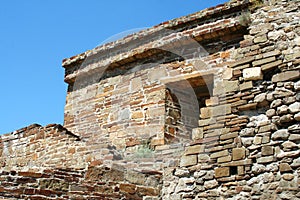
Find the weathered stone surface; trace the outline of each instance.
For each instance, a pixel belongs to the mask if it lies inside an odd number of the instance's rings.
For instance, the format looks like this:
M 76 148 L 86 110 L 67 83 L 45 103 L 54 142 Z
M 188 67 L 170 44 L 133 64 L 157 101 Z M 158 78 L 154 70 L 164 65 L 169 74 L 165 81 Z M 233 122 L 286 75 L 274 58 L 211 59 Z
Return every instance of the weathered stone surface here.
M 263 64 L 271 62 L 276 60 L 275 57 L 267 57 L 269 58 L 260 59 L 262 60 L 253 61 L 252 64 L 254 66 L 261 66 Z
M 174 174 L 179 177 L 186 177 L 190 175 L 190 172 L 188 170 L 180 169 L 176 169 L 175 173 Z
M 225 150 L 217 152 L 211 154 L 210 157 L 211 158 L 217 158 L 225 156 L 229 155 L 228 154 L 228 150 Z
M 252 89 L 253 87 L 253 82 L 251 81 L 247 81 L 241 84 L 240 85 L 240 90 L 243 91 L 243 90 Z
M 266 35 L 260 35 L 262 36 L 255 37 L 254 42 L 255 43 L 262 43 L 267 41 L 268 39 Z
M 202 139 L 203 137 L 203 128 L 194 128 L 192 131 L 192 139 L 195 140 Z
M 196 145 L 192 146 L 188 146 L 185 151 L 185 155 L 198 154 L 204 152 L 205 148 L 205 145 Z
M 217 162 L 220 163 L 228 162 L 232 160 L 232 158 L 229 154 L 228 156 L 220 157 L 217 159 Z
M 300 133 L 300 124 L 295 124 L 293 125 L 292 125 L 288 127 L 288 131 L 292 133 Z
M 219 102 L 219 101 L 218 97 L 212 97 L 210 98 L 205 100 L 206 107 L 207 106 L 213 106 L 218 104 Z
M 257 159 L 257 163 L 261 164 L 270 163 L 274 161 L 276 159 L 272 156 L 264 156 L 266 157 L 262 157 Z
M 289 172 L 293 171 L 289 164 L 287 163 L 280 163 L 279 168 L 280 172 Z
M 266 156 L 273 155 L 274 151 L 273 147 L 271 146 L 263 146 L 261 152 L 263 156 Z
M 284 140 L 288 139 L 289 135 L 288 130 L 286 129 L 283 129 L 279 130 L 273 133 L 272 136 L 272 140 Z
M 288 112 L 288 106 L 284 105 L 277 107 L 277 113 L 280 115 L 287 114 Z
M 273 69 L 279 66 L 282 62 L 281 60 L 277 60 L 277 61 L 262 65 L 261 67 L 262 71 L 272 70 Z
M 248 68 L 243 70 L 243 74 L 244 80 L 261 80 L 263 77 L 263 75 L 260 67 L 254 67 L 252 68 Z
M 230 168 L 228 167 L 223 167 L 219 168 L 216 168 L 215 171 L 215 177 L 218 178 L 222 177 L 226 177 L 230 175 Z
M 300 112 L 300 102 L 296 102 L 288 106 L 288 111 L 291 113 L 295 113 Z
M 282 146 L 286 149 L 291 149 L 297 147 L 297 146 L 294 142 L 288 141 L 284 141 L 286 142 L 282 143 Z
M 197 155 L 189 155 L 185 156 L 182 156 L 180 162 L 180 166 L 183 167 L 191 166 L 197 164 Z
M 204 182 L 204 186 L 206 189 L 210 189 L 214 188 L 218 186 L 218 182 L 216 180 L 212 180 L 210 181 L 206 181 Z
M 270 106 L 271 108 L 275 108 L 281 105 L 282 105 L 282 100 L 281 99 L 277 99 L 273 101 Z
M 243 148 L 233 148 L 232 151 L 232 160 L 240 160 L 245 158 L 245 149 Z
M 294 115 L 294 119 L 297 121 L 300 121 L 300 112 L 298 112 L 298 113 Z
M 300 77 L 300 72 L 298 71 L 287 71 L 285 72 L 284 72 L 277 74 L 272 77 L 272 82 L 280 82 L 284 81 L 293 80 Z

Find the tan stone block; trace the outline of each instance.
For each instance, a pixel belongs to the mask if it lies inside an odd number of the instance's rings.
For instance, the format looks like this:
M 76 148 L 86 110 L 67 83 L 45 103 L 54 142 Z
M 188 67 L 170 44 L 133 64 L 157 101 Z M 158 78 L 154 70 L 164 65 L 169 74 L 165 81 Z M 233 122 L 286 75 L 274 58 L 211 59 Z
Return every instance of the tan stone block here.
M 272 78 L 272 82 L 280 82 L 284 81 L 293 80 L 300 77 L 300 72 L 296 70 L 292 71 L 287 71 L 277 74 L 275 74 Z
M 269 57 L 267 58 L 266 58 L 258 60 L 252 62 L 252 64 L 254 67 L 257 66 L 261 66 L 263 64 L 272 62 L 276 60 L 276 58 L 274 57 Z
M 200 153 L 204 152 L 205 148 L 205 145 L 195 145 L 193 146 L 188 146 L 185 151 L 185 155 L 199 154 Z
M 229 166 L 227 167 L 234 166 L 238 166 L 251 165 L 252 163 L 252 159 L 247 159 L 245 160 L 233 161 L 221 164 L 222 168 L 223 167 Z
M 132 113 L 132 117 L 130 118 L 134 119 L 137 119 L 144 118 L 143 113 L 144 112 L 138 111 Z
M 233 69 L 231 68 L 226 68 L 228 69 L 224 69 L 226 70 L 224 71 L 222 76 L 224 80 L 228 80 L 232 78 L 233 74 Z
M 237 166 L 238 175 L 244 175 L 245 173 L 245 167 L 243 166 Z
M 261 133 L 270 131 L 272 127 L 270 126 L 272 125 L 268 125 L 260 127 L 258 133 Z
M 274 151 L 273 147 L 271 146 L 263 146 L 261 152 L 263 156 L 273 155 Z
M 247 81 L 242 84 L 240 84 L 240 89 L 241 91 L 249 89 L 252 89 L 253 88 L 253 84 L 252 81 Z
M 203 120 L 199 120 L 198 123 L 198 124 L 200 127 L 209 125 L 210 124 L 212 119 L 201 119 Z
M 161 69 L 151 70 L 148 75 L 148 80 L 151 82 L 160 80 L 160 79 L 165 77 L 167 74 L 166 75 L 166 70 L 163 68 L 159 68 Z
M 228 156 L 220 157 L 217 159 L 218 164 L 219 163 L 230 162 L 231 161 L 231 157 L 229 154 Z
M 230 63 L 230 66 L 228 66 L 233 68 L 237 66 L 252 62 L 254 60 L 254 56 L 249 57 L 243 58 L 235 62 L 234 61 L 231 65 Z
M 251 67 L 253 68 L 248 68 L 243 70 L 243 76 L 244 80 L 261 80 L 263 79 L 263 75 L 260 67 Z
M 293 171 L 289 164 L 287 163 L 280 163 L 279 168 L 280 172 L 292 172 Z
M 187 156 L 182 156 L 180 161 L 180 165 L 181 167 L 185 167 L 195 165 L 197 164 L 197 155 L 189 155 Z
M 239 111 L 254 110 L 256 109 L 257 105 L 257 103 L 248 103 L 248 104 L 240 106 L 238 108 Z
M 211 158 L 217 158 L 227 156 L 229 154 L 228 151 L 229 150 L 225 150 L 217 152 L 211 154 L 210 157 Z
M 211 114 L 213 117 L 223 115 L 230 114 L 231 112 L 231 105 L 229 104 L 226 104 L 217 106 L 211 108 Z
M 220 140 L 225 140 L 233 138 L 235 138 L 239 135 L 238 134 L 237 132 L 234 132 L 230 133 L 223 134 L 220 136 Z
M 264 156 L 266 157 L 262 157 L 257 159 L 257 163 L 261 164 L 270 163 L 274 161 L 275 160 L 273 156 Z
M 200 111 L 200 118 L 204 119 L 212 117 L 211 116 L 211 108 L 209 108 L 203 107 L 205 108 L 201 108 Z
M 235 91 L 239 90 L 239 81 L 230 81 L 224 80 L 224 81 L 217 83 L 214 89 L 213 88 L 213 93 L 214 95 L 218 95 L 226 93 Z
M 235 160 L 240 160 L 245 158 L 245 148 L 235 148 L 233 149 L 232 150 L 232 159 Z
M 210 98 L 205 100 L 206 107 L 207 106 L 213 106 L 218 104 L 219 103 L 218 98 L 219 97 L 212 97 Z
M 226 177 L 230 175 L 230 168 L 228 167 L 219 167 L 221 168 L 216 168 L 215 171 L 215 178 Z
M 151 146 L 165 145 L 163 144 L 165 144 L 165 140 L 160 138 L 153 138 L 151 141 Z
M 262 71 L 264 71 L 272 69 L 279 66 L 282 62 L 281 60 L 277 60 L 277 61 L 266 64 L 261 66 Z
M 192 131 L 192 139 L 195 140 L 202 139 L 203 137 L 203 128 L 194 128 Z

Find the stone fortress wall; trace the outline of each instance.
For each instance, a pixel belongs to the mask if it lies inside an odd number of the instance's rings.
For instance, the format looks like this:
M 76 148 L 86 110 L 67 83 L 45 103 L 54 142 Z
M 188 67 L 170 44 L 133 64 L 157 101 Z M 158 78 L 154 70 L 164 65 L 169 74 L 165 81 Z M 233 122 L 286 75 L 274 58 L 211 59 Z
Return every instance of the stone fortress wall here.
M 299 14 L 300 0 L 262 1 L 236 0 L 183 17 L 162 23 L 154 27 L 128 36 L 120 40 L 109 43 L 63 61 L 63 66 L 66 71 L 65 80 L 69 87 L 66 101 L 64 126 L 53 124 L 44 127 L 33 125 L 1 136 L 0 150 L 1 154 L 0 197 L 7 199 L 296 199 L 300 198 L 299 182 L 300 162 L 300 33 Z

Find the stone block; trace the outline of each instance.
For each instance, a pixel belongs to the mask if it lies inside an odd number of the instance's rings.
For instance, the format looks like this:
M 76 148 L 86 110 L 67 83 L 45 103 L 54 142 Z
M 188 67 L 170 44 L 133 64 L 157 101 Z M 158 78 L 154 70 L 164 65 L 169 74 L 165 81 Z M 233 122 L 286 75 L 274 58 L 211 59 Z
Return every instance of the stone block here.
M 251 165 L 252 164 L 252 160 L 250 159 L 246 159 L 244 160 L 233 161 L 221 164 L 222 167 L 239 166 Z
M 192 130 L 192 139 L 195 140 L 202 139 L 203 137 L 203 128 L 195 128 L 193 129 Z
M 134 119 L 139 119 L 144 118 L 143 112 L 139 111 L 134 111 L 136 112 L 132 112 L 131 118 Z
M 216 168 L 215 171 L 215 178 L 218 178 L 230 176 L 230 168 L 228 167 L 219 167 L 221 168 Z
M 274 156 L 264 156 L 266 157 L 262 157 L 257 159 L 257 163 L 261 164 L 270 163 L 274 161 L 275 161 L 275 160 Z
M 131 80 L 130 87 L 130 91 L 133 92 L 139 91 L 143 86 L 142 82 L 141 77 L 136 77 L 138 78 L 134 78 Z
M 272 127 L 271 125 L 267 125 L 260 127 L 258 131 L 258 133 L 261 133 L 270 131 Z
M 261 80 L 263 79 L 263 75 L 260 67 L 251 67 L 253 68 L 248 68 L 243 70 L 243 76 L 244 80 Z
M 195 165 L 197 164 L 197 155 L 184 155 L 186 156 L 182 156 L 180 161 L 180 165 L 181 167 L 185 167 Z
M 288 107 L 288 111 L 291 113 L 296 113 L 300 112 L 300 102 L 296 102 L 294 103 L 289 105 Z
M 207 106 L 213 106 L 218 104 L 219 102 L 218 97 L 212 97 L 210 98 L 205 100 L 206 107 Z
M 272 140 L 287 140 L 289 136 L 289 133 L 287 129 L 282 129 L 278 130 L 272 134 Z
M 266 156 L 273 155 L 274 154 L 274 150 L 272 146 L 262 146 L 261 152 L 262 154 L 262 156 Z
M 211 109 L 212 108 L 203 107 L 205 108 L 201 108 L 200 111 L 200 118 L 202 119 L 206 119 L 211 117 L 212 116 Z
M 240 160 L 245 158 L 245 148 L 233 148 L 232 151 L 232 159 L 235 160 Z
M 213 91 L 214 96 L 215 95 L 218 95 L 226 93 L 235 91 L 239 90 L 239 82 L 237 81 L 230 81 L 224 80 L 224 81 L 217 83 Z
M 268 39 L 266 35 L 261 35 L 254 38 L 254 43 L 262 43 L 267 41 Z
M 281 60 L 277 60 L 277 61 L 269 63 L 266 64 L 261 66 L 262 71 L 265 71 L 270 70 L 279 66 L 282 62 Z
M 224 80 L 228 80 L 232 78 L 233 74 L 233 69 L 231 68 L 227 68 L 223 73 L 222 77 L 223 77 Z
M 231 112 L 231 105 L 229 104 L 226 104 L 217 106 L 211 108 L 211 114 L 213 117 L 223 115 L 230 114 Z
M 220 136 L 220 140 L 225 140 L 233 138 L 235 138 L 239 135 L 238 134 L 237 132 L 234 132 L 230 133 L 223 134 Z
M 250 57 L 243 58 L 238 60 L 235 62 L 234 62 L 228 66 L 234 68 L 241 65 L 245 65 L 244 64 L 252 62 L 254 60 L 254 56 L 250 56 Z
M 300 72 L 295 70 L 293 71 L 287 71 L 277 74 L 275 74 L 272 78 L 272 82 L 281 82 L 285 81 L 292 80 L 296 79 L 300 77 Z
M 274 57 L 269 57 L 267 58 L 266 58 L 258 60 L 252 62 L 252 64 L 255 68 L 255 66 L 260 66 L 266 63 L 269 63 L 274 61 L 277 59 Z
M 212 158 L 217 158 L 225 156 L 229 155 L 228 154 L 228 150 L 225 150 L 217 152 L 211 154 L 210 157 L 210 158 L 214 159 Z
M 248 89 L 252 89 L 253 88 L 253 84 L 252 81 L 247 81 L 241 84 L 240 85 L 240 90 L 243 91 Z
M 289 164 L 287 163 L 280 163 L 279 168 L 279 169 L 281 173 L 286 172 L 292 172 L 293 171 Z
M 204 152 L 205 148 L 205 145 L 195 145 L 193 146 L 188 146 L 185 151 L 185 155 L 199 154 L 200 153 Z
M 248 104 L 240 106 L 238 108 L 239 111 L 254 110 L 256 109 L 257 105 L 257 103 L 248 103 Z
M 198 125 L 201 127 L 209 125 L 211 123 L 212 119 L 203 119 L 198 121 Z
M 229 162 L 233 159 L 232 158 L 229 154 L 228 156 L 220 157 L 217 159 L 218 164 L 219 163 Z
M 151 70 L 148 75 L 148 80 L 151 82 L 160 80 L 160 79 L 165 77 L 166 75 L 167 77 L 166 70 L 163 68 L 159 68 L 161 69 Z
M 237 166 L 237 171 L 238 175 L 244 175 L 245 173 L 245 167 L 243 166 Z

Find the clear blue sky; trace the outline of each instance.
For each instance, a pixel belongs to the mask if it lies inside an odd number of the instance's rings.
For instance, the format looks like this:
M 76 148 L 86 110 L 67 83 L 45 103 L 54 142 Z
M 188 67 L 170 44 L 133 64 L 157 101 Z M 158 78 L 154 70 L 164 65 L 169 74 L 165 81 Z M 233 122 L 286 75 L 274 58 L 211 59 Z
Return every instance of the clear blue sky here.
M 10 0 L 1 2 L 0 9 L 0 47 L 1 69 L 0 86 L 1 90 L 0 107 L 0 133 L 7 133 L 29 125 L 33 123 L 44 125 L 51 123 L 63 123 L 63 113 L 66 91 L 66 85 L 63 81 L 64 73 L 61 63 L 62 59 L 78 54 L 95 47 L 111 36 L 130 29 L 152 26 L 164 21 L 186 15 L 227 1 L 223 0 L 212 0 L 208 1 L 198 0 L 150 0 L 146 1 L 138 0 L 90 0 L 86 1 L 72 0 Z

